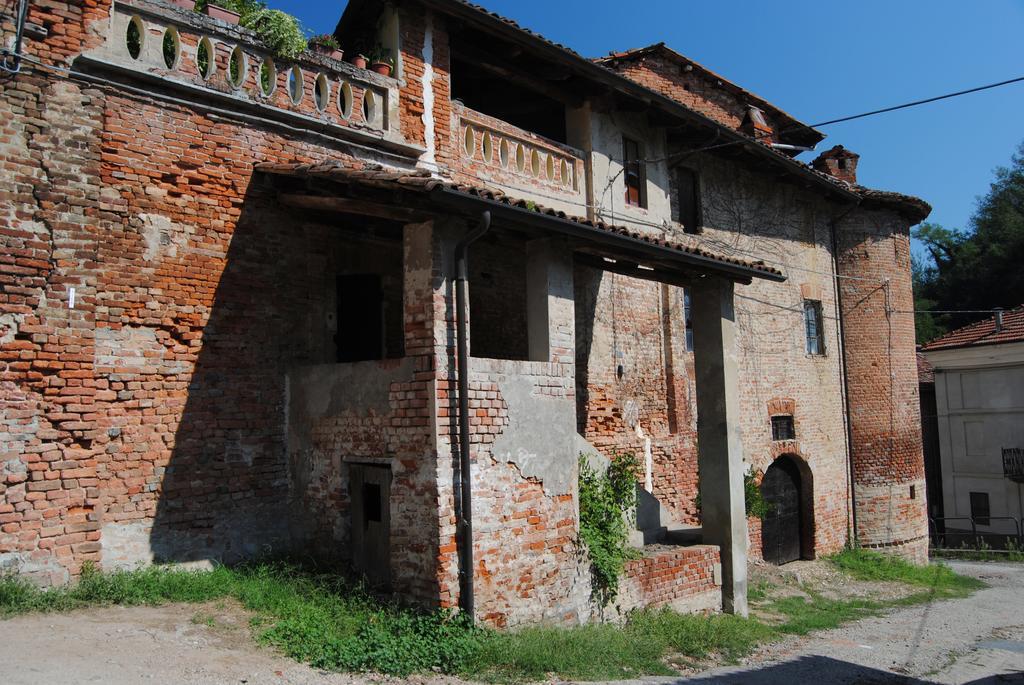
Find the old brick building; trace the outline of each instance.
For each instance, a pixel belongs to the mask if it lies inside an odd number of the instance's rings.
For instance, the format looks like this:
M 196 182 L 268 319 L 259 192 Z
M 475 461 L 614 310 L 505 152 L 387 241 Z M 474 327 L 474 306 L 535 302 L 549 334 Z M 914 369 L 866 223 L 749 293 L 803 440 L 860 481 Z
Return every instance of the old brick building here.
M 794 159 L 794 148 L 818 144 L 823 134 L 662 45 L 590 61 L 462 0 L 350 1 L 336 32 L 344 47 L 383 44 L 395 55 L 395 73 L 386 77 L 310 52 L 291 62 L 275 58 L 250 32 L 159 0 L 31 0 L 18 56 L 8 56 L 0 87 L 0 242 L 0 565 L 47 584 L 71 581 L 86 561 L 113 568 L 156 561 L 231 561 L 268 552 L 313 552 L 347 560 L 394 593 L 429 606 L 463 604 L 492 625 L 589 620 L 594 612 L 587 565 L 578 552 L 577 455 L 633 450 L 644 463 L 638 519 L 644 556 L 628 564 L 617 610 L 651 603 L 745 611 L 748 525 L 743 512 L 743 473 L 764 473 L 763 489 L 781 505 L 763 523 L 751 518 L 749 554 L 779 561 L 834 552 L 850 540 L 924 560 L 927 540 L 910 283 L 908 228 L 930 211 L 922 200 L 856 185 L 857 155 L 836 146 L 808 166 Z M 7 2 L 2 30 L 13 46 L 22 2 Z

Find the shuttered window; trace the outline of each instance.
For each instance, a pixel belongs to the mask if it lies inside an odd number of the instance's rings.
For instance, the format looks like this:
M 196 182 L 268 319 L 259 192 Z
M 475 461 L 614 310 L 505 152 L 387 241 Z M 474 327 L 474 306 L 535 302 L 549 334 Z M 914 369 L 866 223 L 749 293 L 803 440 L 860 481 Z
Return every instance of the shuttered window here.
M 645 179 L 644 166 L 641 157 L 641 152 L 639 143 L 624 136 L 623 142 L 624 177 L 626 190 L 625 195 L 626 204 L 634 206 L 646 207 L 646 200 L 644 190 Z

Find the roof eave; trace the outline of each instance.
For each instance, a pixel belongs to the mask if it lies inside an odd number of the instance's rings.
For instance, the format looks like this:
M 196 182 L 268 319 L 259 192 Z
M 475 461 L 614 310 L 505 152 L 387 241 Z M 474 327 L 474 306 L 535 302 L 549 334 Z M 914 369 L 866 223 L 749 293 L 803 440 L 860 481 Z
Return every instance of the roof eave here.
M 750 283 L 754 278 L 776 282 L 784 282 L 787 276 L 778 272 L 753 268 L 739 264 L 734 264 L 627 235 L 612 232 L 555 215 L 547 214 L 505 203 L 444 186 L 439 186 L 430 192 L 434 203 L 451 208 L 470 208 L 491 211 L 495 218 L 509 224 L 531 226 L 617 248 L 626 248 L 654 259 L 672 262 L 687 270 L 713 274 L 744 283 Z

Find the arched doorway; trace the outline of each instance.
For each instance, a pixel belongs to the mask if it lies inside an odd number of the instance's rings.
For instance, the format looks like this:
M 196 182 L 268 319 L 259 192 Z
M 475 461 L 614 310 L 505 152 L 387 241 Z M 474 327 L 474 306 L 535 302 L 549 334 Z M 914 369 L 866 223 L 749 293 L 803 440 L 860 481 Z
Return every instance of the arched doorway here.
M 805 525 L 803 507 L 806 486 L 802 481 L 800 469 L 795 460 L 787 456 L 783 456 L 775 461 L 766 471 L 760 487 L 762 495 L 768 509 L 762 521 L 762 556 L 766 562 L 779 565 L 800 559 L 802 555 L 802 543 L 805 538 Z

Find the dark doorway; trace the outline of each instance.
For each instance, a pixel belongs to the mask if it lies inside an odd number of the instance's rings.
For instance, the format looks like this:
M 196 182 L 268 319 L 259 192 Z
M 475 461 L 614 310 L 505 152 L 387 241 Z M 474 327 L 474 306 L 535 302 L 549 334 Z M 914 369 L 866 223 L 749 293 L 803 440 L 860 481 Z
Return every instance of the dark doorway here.
M 386 589 L 390 586 L 390 494 L 391 468 L 383 466 L 352 464 L 350 477 L 352 558 L 353 567 L 366 578 L 369 584 L 377 588 Z
M 336 336 L 337 362 L 342 363 L 383 359 L 384 355 L 383 294 L 380 276 L 375 274 L 354 274 L 337 276 L 337 332 Z
M 762 555 L 766 562 L 781 565 L 801 558 L 802 521 L 801 510 L 802 495 L 799 469 L 792 459 L 784 457 L 777 460 L 767 469 L 761 484 L 762 495 L 767 505 L 768 510 L 762 522 Z

